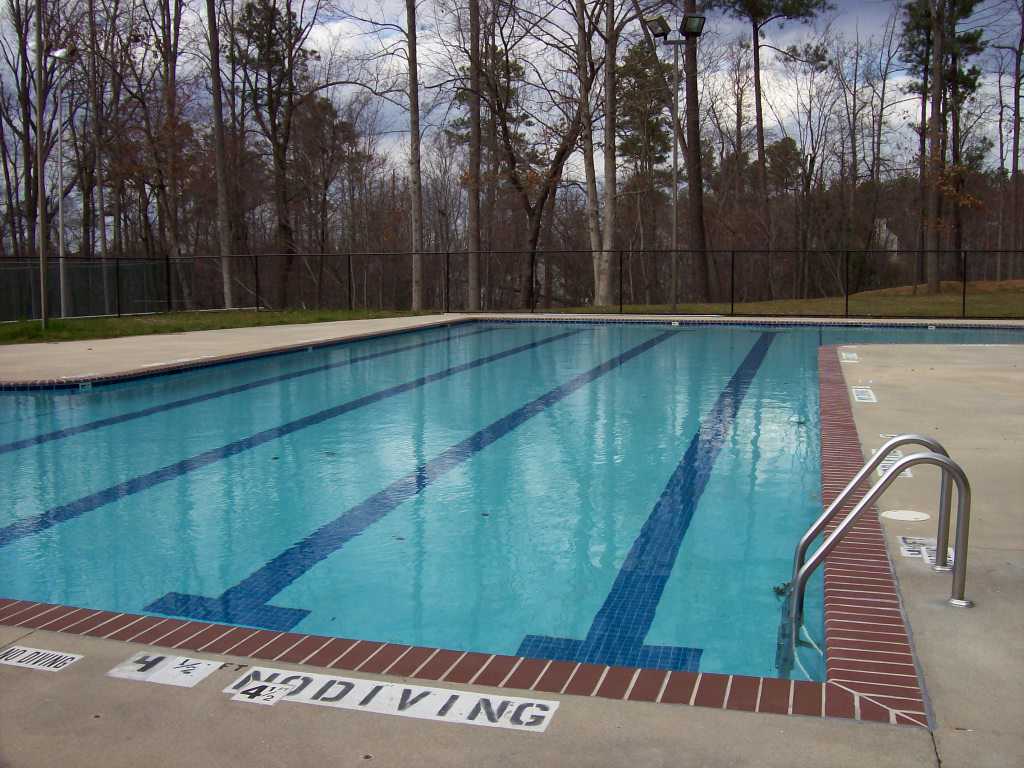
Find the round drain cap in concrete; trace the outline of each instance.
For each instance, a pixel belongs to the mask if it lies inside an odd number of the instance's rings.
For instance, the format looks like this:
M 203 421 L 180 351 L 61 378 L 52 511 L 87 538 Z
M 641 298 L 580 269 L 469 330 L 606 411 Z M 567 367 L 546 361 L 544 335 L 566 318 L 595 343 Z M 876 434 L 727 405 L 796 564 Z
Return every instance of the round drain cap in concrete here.
M 910 510 L 889 510 L 882 513 L 882 517 L 886 519 L 908 522 L 918 522 L 928 520 L 931 516 L 926 513 Z

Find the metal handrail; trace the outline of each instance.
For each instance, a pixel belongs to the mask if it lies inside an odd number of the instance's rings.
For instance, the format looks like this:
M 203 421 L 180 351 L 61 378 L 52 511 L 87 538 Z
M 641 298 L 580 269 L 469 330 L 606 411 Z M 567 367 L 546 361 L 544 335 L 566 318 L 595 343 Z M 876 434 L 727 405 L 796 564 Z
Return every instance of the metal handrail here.
M 955 552 L 950 604 L 957 607 L 970 607 L 974 604 L 965 598 L 965 593 L 971 498 L 970 484 L 962 468 L 946 455 L 933 452 L 921 452 L 899 459 L 856 505 L 799 570 L 791 586 L 789 629 L 790 646 L 795 652 L 802 618 L 803 597 L 808 579 L 840 541 L 861 514 L 873 505 L 880 496 L 904 470 L 919 464 L 930 464 L 940 467 L 957 485 L 957 518 Z M 946 528 L 943 532 L 943 518 L 940 514 L 937 543 L 948 542 L 948 516 L 945 517 Z M 941 554 L 937 550 L 936 557 L 937 564 Z M 944 561 L 946 553 L 942 548 L 941 555 Z
M 909 433 L 897 436 L 889 440 L 880 447 L 874 455 L 856 474 L 823 513 L 807 530 L 801 538 L 795 550 L 792 574 L 789 585 L 793 585 L 799 572 L 805 561 L 806 553 L 814 539 L 821 533 L 847 500 L 885 459 L 893 450 L 902 445 L 912 444 L 922 446 L 934 453 L 948 457 L 948 452 L 936 439 L 927 436 Z M 943 468 L 940 489 L 939 510 L 939 519 L 940 531 L 944 525 L 948 531 L 952 480 Z M 942 560 L 936 559 L 936 570 L 949 570 L 946 560 L 945 549 L 943 549 Z M 797 611 L 802 616 L 803 604 L 801 595 L 798 599 Z M 945 542 L 948 547 L 948 534 Z

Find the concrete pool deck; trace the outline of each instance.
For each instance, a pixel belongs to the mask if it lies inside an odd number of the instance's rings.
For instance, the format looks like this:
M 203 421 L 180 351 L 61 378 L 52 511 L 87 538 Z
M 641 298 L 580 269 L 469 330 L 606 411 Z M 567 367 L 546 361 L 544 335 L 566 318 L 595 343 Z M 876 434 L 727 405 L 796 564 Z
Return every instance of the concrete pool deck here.
M 454 315 L 419 316 L 226 329 L 74 341 L 35 343 L 0 346 L 0 388 L 21 385 L 69 384 L 132 378 L 310 347 L 324 346 L 351 339 L 368 338 L 409 330 L 449 325 L 462 319 Z
M 946 607 L 950 576 L 934 574 L 919 560 L 901 559 L 893 542 L 899 534 L 934 536 L 934 521 L 885 525 L 934 716 L 935 731 L 820 718 L 790 717 L 545 694 L 563 702 L 546 734 L 540 735 L 285 704 L 269 708 L 232 703 L 219 691 L 239 674 L 222 669 L 192 690 L 111 679 L 104 674 L 142 645 L 0 625 L 0 647 L 17 644 L 84 654 L 84 659 L 57 674 L 0 666 L 0 765 L 137 765 L 142 754 L 155 765 L 338 764 L 623 765 L 787 766 L 804 763 L 833 766 L 1000 765 L 1018 764 L 1024 759 L 1022 666 L 1024 550 L 1019 499 L 1024 496 L 1024 450 L 1017 441 L 1024 432 L 1024 347 L 862 346 L 855 347 L 860 362 L 842 365 L 848 386 L 871 385 L 879 402 L 852 406 L 865 453 L 885 441 L 880 434 L 915 431 L 936 436 L 965 467 L 975 488 L 968 594 L 979 606 L 964 611 Z M 899 480 L 883 499 L 882 509 L 905 508 L 934 512 L 937 477 L 930 469 L 915 470 L 915 478 Z M 298 669 L 302 666 L 268 661 L 268 666 Z M 488 689 L 444 683 L 446 688 Z M 204 652 L 202 658 L 232 659 Z
M 972 507 L 966 596 L 977 603 L 973 609 L 948 607 L 951 575 L 934 573 L 921 558 L 901 557 L 897 537 L 903 535 L 934 538 L 939 474 L 935 467 L 914 467 L 912 478 L 900 477 L 881 499 L 880 511 L 907 509 L 933 514 L 926 522 L 900 522 L 883 518 L 883 525 L 934 715 L 936 751 L 944 766 L 1004 766 L 1024 764 L 1024 444 L 1024 346 L 863 345 L 839 348 L 856 352 L 860 362 L 843 364 L 848 386 L 871 386 L 878 403 L 852 402 L 865 457 L 886 441 L 882 434 L 922 433 L 938 439 L 965 471 L 972 485 Z

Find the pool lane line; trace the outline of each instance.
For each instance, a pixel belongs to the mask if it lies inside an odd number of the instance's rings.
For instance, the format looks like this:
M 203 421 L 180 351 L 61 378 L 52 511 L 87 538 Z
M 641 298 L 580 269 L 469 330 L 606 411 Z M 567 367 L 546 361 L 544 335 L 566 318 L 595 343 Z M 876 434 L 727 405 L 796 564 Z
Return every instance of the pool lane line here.
M 403 352 L 497 330 L 488 326 L 453 336 L 449 334 L 441 338 L 428 340 L 393 349 L 364 355 L 342 361 L 324 364 L 296 371 L 256 380 L 251 382 L 145 408 L 140 410 L 101 419 L 0 445 L 0 455 L 25 448 L 73 436 L 78 434 L 210 400 L 289 380 Z
M 316 425 L 344 414 L 469 370 L 581 333 L 580 329 L 573 329 L 416 378 L 408 382 L 390 387 L 317 412 L 273 428 L 267 429 L 217 448 L 211 449 L 153 471 L 138 476 L 0 528 L 0 547 L 72 519 L 109 503 L 142 491 L 305 428 Z
M 634 542 L 584 640 L 530 635 L 525 638 L 517 652 L 518 656 L 589 663 L 697 672 L 701 649 L 666 646 L 649 646 L 643 644 L 653 622 L 658 606 L 697 506 L 711 476 L 715 462 L 734 423 L 745 396 L 773 341 L 775 332 L 761 334 L 730 379 L 701 424 Z
M 472 457 L 529 420 L 597 379 L 677 334 L 667 330 L 641 343 L 552 389 L 453 445 L 414 470 L 322 526 L 304 539 L 294 544 L 239 583 L 215 598 L 171 592 L 149 605 L 144 610 L 167 615 L 256 626 L 287 632 L 308 615 L 311 611 L 269 605 L 267 601 L 376 522 Z

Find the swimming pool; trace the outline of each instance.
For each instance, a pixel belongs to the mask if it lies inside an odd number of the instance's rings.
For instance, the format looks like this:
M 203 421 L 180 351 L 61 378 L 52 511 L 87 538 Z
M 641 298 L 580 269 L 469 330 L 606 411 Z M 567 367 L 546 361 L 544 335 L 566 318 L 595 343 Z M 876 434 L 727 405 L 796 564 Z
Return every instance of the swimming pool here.
M 521 322 L 463 324 L 157 377 L 85 392 L 19 392 L 0 395 L 0 471 L 6 479 L 0 511 L 0 565 L 6 597 L 418 645 L 635 666 L 773 676 L 780 605 L 772 587 L 788 579 L 793 544 L 821 508 L 816 350 L 820 345 L 882 342 L 1019 343 L 1018 332 L 981 329 Z M 809 594 L 808 630 L 821 637 L 821 599 L 819 586 Z M 818 659 L 803 658 L 808 677 L 822 677 Z

